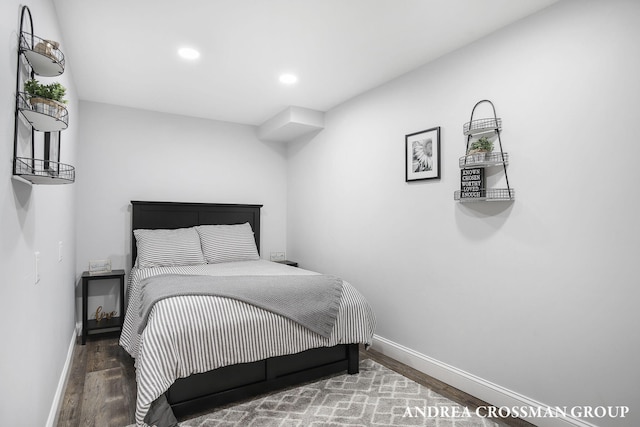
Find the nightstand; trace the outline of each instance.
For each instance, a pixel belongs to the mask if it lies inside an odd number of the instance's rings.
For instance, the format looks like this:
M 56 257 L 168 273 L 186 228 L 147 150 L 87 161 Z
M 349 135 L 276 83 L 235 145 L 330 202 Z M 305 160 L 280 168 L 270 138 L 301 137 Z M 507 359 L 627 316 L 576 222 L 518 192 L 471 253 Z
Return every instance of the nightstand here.
M 90 275 L 88 271 L 83 272 L 81 277 L 82 279 L 82 340 L 81 338 L 82 345 L 85 345 L 87 336 L 89 331 L 93 331 L 107 329 L 112 329 L 116 328 L 121 331 L 124 321 L 124 282 L 125 270 L 114 270 L 110 273 Z M 120 310 L 117 317 L 113 317 L 110 319 L 103 319 L 98 322 L 96 319 L 88 319 L 88 290 L 90 281 L 103 280 L 107 279 L 119 279 L 120 283 L 119 289 L 120 295 Z
M 287 265 L 294 267 L 298 267 L 298 263 L 293 261 L 285 260 L 281 260 L 283 261 L 273 261 L 275 262 Z

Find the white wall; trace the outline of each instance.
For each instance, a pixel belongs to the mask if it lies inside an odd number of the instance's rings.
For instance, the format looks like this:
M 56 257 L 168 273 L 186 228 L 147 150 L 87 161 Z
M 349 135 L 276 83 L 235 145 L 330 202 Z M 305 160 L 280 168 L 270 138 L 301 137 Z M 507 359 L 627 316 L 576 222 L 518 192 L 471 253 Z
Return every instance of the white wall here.
M 286 243 L 286 169 L 285 146 L 277 143 L 265 143 L 257 140 L 255 127 L 128 108 L 104 104 L 82 101 L 80 107 L 82 114 L 78 163 L 77 246 L 76 274 L 88 269 L 88 260 L 110 258 L 114 269 L 130 269 L 131 227 L 130 200 L 263 204 L 261 215 L 261 257 L 268 259 L 271 251 L 284 251 Z M 104 309 L 110 311 L 117 308 L 115 299 L 106 298 Z M 111 292 L 106 288 L 102 293 L 97 282 L 94 297 L 98 299 Z M 89 309 L 92 313 L 101 301 L 90 301 Z
M 307 268 L 340 275 L 362 290 L 378 314 L 377 335 L 547 405 L 631 405 L 632 415 L 624 420 L 598 419 L 588 421 L 603 426 L 640 425 L 640 370 L 636 361 L 640 348 L 638 328 L 638 269 L 640 229 L 636 183 L 640 150 L 635 129 L 640 113 L 640 57 L 638 53 L 640 5 L 637 1 L 565 1 L 327 112 L 324 131 L 290 145 L 288 169 L 288 256 Z M 511 156 L 509 178 L 518 195 L 515 203 L 459 204 L 452 199 L 459 184 L 458 158 L 464 153 L 465 139 L 461 130 L 477 100 L 492 99 L 503 122 L 503 144 Z M 436 126 L 442 127 L 442 180 L 404 183 L 404 135 Z
M 75 184 L 58 186 L 31 186 L 11 179 L 12 171 L 17 41 L 22 2 L 5 0 L 0 3 L 0 39 L 3 40 L 0 58 L 0 119 L 1 150 L 0 175 L 0 270 L 2 274 L 0 297 L 2 303 L 3 333 L 0 354 L 0 417 L 3 425 L 44 426 L 47 422 L 74 332 L 75 323 L 73 302 L 75 259 Z M 64 75 L 55 79 L 67 87 L 69 127 L 62 135 L 61 161 L 72 165 L 76 163 L 77 99 L 71 73 L 73 60 L 69 58 Z M 50 0 L 32 0 L 29 5 L 33 18 L 35 35 L 59 41 L 63 52 L 65 45 L 58 26 L 54 8 Z M 40 251 L 40 282 L 35 284 L 34 252 Z M 63 241 L 63 260 L 58 263 L 58 244 Z M 40 81 L 48 83 L 54 79 L 37 77 Z M 31 31 L 27 24 L 24 30 Z

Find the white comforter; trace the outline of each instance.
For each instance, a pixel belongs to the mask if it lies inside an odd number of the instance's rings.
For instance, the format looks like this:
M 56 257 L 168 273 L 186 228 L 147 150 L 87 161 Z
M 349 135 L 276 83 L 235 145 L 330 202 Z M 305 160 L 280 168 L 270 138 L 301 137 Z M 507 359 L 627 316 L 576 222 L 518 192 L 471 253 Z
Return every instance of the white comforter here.
M 176 379 L 224 366 L 261 360 L 270 357 L 296 353 L 312 348 L 352 343 L 371 344 L 376 321 L 373 312 L 363 296 L 345 281 L 337 319 L 330 337 L 325 338 L 286 318 L 239 301 L 215 296 L 183 296 L 166 299 L 157 303 L 151 311 L 147 325 L 142 334 L 138 334 L 137 316 L 133 315 L 139 308 L 140 294 L 139 283 L 143 279 L 162 274 L 209 275 L 289 275 L 318 274 L 309 271 L 263 260 L 176 267 L 163 267 L 140 269 L 134 268 L 131 272 L 128 289 L 128 306 L 120 343 L 136 361 L 136 376 L 138 388 L 136 408 L 136 425 L 144 426 L 144 418 L 152 402 L 167 390 Z

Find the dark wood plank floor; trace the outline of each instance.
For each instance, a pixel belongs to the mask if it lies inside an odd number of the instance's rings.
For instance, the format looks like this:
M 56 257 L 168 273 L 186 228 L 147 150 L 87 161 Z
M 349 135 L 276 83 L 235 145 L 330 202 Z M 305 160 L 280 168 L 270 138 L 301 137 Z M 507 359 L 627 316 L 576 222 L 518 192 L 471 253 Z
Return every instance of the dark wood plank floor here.
M 124 427 L 134 422 L 136 387 L 133 360 L 118 343 L 118 333 L 114 334 L 104 334 L 88 338 L 85 346 L 80 345 L 79 338 L 74 349 L 72 364 L 64 395 L 59 412 L 57 427 Z
M 361 358 L 369 358 L 394 371 L 422 385 L 451 400 L 469 408 L 470 412 L 474 412 L 477 408 L 490 406 L 489 404 L 441 381 L 371 349 L 365 351 L 361 349 Z M 500 426 L 513 427 L 536 427 L 535 425 L 521 419 L 511 417 L 509 418 L 490 418 Z M 486 410 L 485 413 L 480 412 L 486 417 Z
M 71 369 L 58 416 L 57 427 L 124 427 L 134 422 L 136 387 L 133 360 L 119 345 L 117 334 L 103 334 L 89 337 L 85 346 L 80 345 L 79 339 L 74 350 Z M 471 411 L 480 406 L 488 406 L 485 402 L 467 394 L 375 351 L 361 349 L 361 358 L 369 358 L 415 381 L 456 402 L 469 407 Z M 518 419 L 495 420 L 500 426 L 521 427 L 535 427 L 534 425 Z

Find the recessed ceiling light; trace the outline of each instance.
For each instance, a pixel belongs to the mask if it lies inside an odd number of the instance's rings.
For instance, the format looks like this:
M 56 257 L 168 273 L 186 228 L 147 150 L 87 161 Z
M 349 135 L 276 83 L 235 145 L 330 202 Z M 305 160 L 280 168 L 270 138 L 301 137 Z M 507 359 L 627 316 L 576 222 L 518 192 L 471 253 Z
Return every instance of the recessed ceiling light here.
M 279 81 L 284 84 L 291 85 L 291 84 L 295 84 L 298 80 L 297 76 L 293 74 L 283 74 L 279 77 Z
M 200 52 L 192 48 L 187 47 L 183 47 L 178 50 L 178 53 L 182 58 L 190 60 L 194 60 L 200 57 Z

